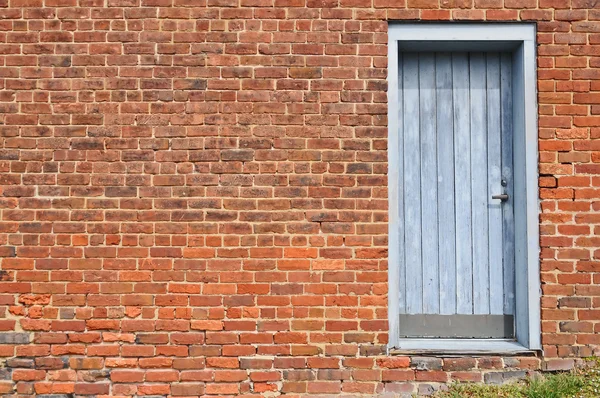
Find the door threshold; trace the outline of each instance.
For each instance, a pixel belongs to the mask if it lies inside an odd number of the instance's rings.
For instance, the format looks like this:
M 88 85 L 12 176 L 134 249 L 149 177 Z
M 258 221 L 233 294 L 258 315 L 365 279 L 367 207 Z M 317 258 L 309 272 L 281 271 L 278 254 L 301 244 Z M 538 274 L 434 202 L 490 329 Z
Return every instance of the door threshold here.
M 527 348 L 515 340 L 497 339 L 434 339 L 412 338 L 405 338 L 399 340 L 398 346 L 389 348 L 389 355 L 443 355 L 454 356 L 477 355 L 505 355 L 509 356 L 522 355 L 536 355 L 536 351 Z

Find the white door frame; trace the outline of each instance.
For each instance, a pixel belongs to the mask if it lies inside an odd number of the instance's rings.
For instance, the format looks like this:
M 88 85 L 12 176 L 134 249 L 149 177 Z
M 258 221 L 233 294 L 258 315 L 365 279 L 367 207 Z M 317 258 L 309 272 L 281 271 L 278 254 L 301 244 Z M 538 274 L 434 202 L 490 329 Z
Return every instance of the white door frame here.
M 433 352 L 480 353 L 484 352 L 513 353 L 541 349 L 540 300 L 541 295 L 539 253 L 538 137 L 537 119 L 536 31 L 535 24 L 523 23 L 390 23 L 388 35 L 388 176 L 389 198 L 389 276 L 388 281 L 389 349 L 402 352 Z M 399 275 L 400 271 L 399 240 L 399 180 L 400 160 L 398 132 L 399 111 L 398 52 L 403 49 L 411 50 L 480 51 L 513 51 L 513 112 L 515 245 L 515 293 L 516 297 L 515 318 L 516 340 L 454 339 L 420 339 L 399 337 Z

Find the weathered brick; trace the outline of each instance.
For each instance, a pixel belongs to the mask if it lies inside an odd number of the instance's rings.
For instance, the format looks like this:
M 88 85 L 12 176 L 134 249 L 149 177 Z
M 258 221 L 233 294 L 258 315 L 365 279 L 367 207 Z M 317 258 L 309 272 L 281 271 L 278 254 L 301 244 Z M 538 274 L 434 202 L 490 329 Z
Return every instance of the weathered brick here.
M 33 359 L 21 358 L 11 358 L 6 361 L 6 366 L 10 368 L 33 368 L 34 366 L 34 361 Z
M 571 370 L 574 368 L 575 364 L 573 359 L 550 359 L 543 362 L 543 369 L 549 371 L 562 371 Z
M 0 344 L 26 344 L 30 342 L 30 336 L 28 333 L 10 332 L 0 332 Z
M 522 379 L 526 377 L 527 373 L 526 371 L 503 371 L 501 372 L 490 372 L 484 374 L 484 382 L 487 384 L 502 384 L 509 381 L 517 379 L 517 380 Z
M 592 1 L 528 0 L 373 0 L 205 0 L 108 0 L 102 8 L 96 2 L 68 0 L 16 0 L 2 3 L 0 122 L 0 258 L 0 356 L 6 357 L 6 369 L 0 369 L 0 394 L 61 398 L 72 395 L 173 396 L 264 394 L 433 394 L 440 384 L 455 380 L 500 383 L 523 377 L 525 370 L 570 370 L 580 357 L 591 356 L 598 343 L 598 285 L 600 168 L 600 72 L 600 15 Z M 539 157 L 543 357 L 429 357 L 388 355 L 387 287 L 388 249 L 388 87 L 388 20 L 533 22 L 537 26 Z
M 428 357 L 411 357 L 411 367 L 412 367 L 418 370 L 442 370 L 442 359 L 438 358 Z

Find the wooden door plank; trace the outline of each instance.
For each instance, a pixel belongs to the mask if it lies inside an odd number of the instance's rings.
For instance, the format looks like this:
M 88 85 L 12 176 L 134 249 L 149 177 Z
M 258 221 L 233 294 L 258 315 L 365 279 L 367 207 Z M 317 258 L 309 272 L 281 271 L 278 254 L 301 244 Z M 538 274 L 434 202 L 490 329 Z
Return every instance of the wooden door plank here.
M 502 225 L 502 211 L 503 201 L 490 199 L 492 195 L 503 193 L 504 189 L 501 183 L 501 126 L 500 115 L 501 111 L 500 96 L 500 57 L 498 53 L 487 53 L 487 122 L 488 132 L 487 141 L 488 163 L 488 192 L 489 204 L 488 208 L 489 232 L 489 284 L 490 314 L 503 314 L 503 280 L 502 257 L 502 242 L 503 238 Z
M 453 53 L 452 58 L 453 90 L 454 144 L 455 180 L 455 200 L 456 212 L 455 216 L 456 234 L 455 238 L 456 250 L 456 288 L 457 314 L 469 314 L 473 312 L 472 248 L 471 211 L 471 162 L 469 82 L 469 62 L 467 53 Z
M 440 294 L 440 314 L 454 314 L 456 310 L 456 275 L 455 232 L 455 215 L 454 152 L 454 145 L 452 77 L 452 59 L 450 53 L 436 53 L 436 93 L 437 107 L 436 111 L 437 131 L 437 144 L 438 148 L 437 155 L 438 191 L 438 243 Z
M 421 184 L 421 236 L 423 280 L 423 314 L 439 314 L 439 298 L 438 247 L 437 186 L 438 182 L 437 173 L 436 112 L 435 62 L 434 53 L 419 53 L 419 82 L 420 104 Z
M 503 270 L 504 314 L 508 314 L 515 315 L 515 251 L 514 240 L 515 236 L 514 215 L 514 204 L 513 151 L 513 114 L 512 83 L 512 55 L 504 52 L 501 56 L 501 80 L 500 84 L 501 94 L 501 125 L 502 133 L 501 137 L 502 141 L 502 178 L 507 181 L 506 191 L 510 199 L 502 205 L 503 229 Z
M 405 203 L 404 216 L 405 234 L 405 258 L 404 263 L 406 271 L 406 312 L 410 314 L 421 313 L 423 309 L 422 302 L 423 283 L 421 247 L 421 227 L 420 142 L 419 124 L 420 120 L 419 107 L 419 72 L 418 53 L 405 53 L 403 57 L 404 71 L 403 75 L 404 87 L 404 102 L 403 106 L 404 112 L 404 176 L 405 180 L 403 193 Z
M 474 314 L 489 314 L 489 272 L 488 235 L 489 237 L 487 207 L 489 202 L 487 176 L 488 178 L 487 163 L 487 136 L 486 81 L 486 72 L 485 53 L 471 53 L 469 66 L 470 72 L 470 91 L 471 113 L 470 117 L 471 129 L 471 189 L 472 211 L 473 289 Z

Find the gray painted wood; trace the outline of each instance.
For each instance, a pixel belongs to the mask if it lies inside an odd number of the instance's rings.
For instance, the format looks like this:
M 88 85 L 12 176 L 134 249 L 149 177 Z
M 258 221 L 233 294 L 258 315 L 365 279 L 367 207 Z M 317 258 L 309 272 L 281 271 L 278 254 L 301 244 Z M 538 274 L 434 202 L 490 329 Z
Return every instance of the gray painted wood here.
M 506 202 L 502 205 L 503 231 L 503 275 L 504 289 L 503 312 L 506 314 L 515 314 L 514 310 L 515 302 L 515 263 L 514 240 L 514 199 L 513 158 L 513 130 L 512 87 L 512 56 L 509 54 L 501 54 L 501 80 L 500 84 L 501 92 L 501 106 L 502 152 L 502 177 L 506 182 L 505 192 L 513 199 Z
M 525 328 L 521 332 L 521 336 L 527 335 L 519 341 L 532 349 L 541 349 L 541 305 L 540 300 L 541 294 L 539 224 L 540 205 L 538 185 L 538 119 L 537 98 L 536 40 L 535 25 L 529 25 L 528 39 L 523 42 L 523 55 L 522 59 L 524 83 L 521 89 L 525 104 L 523 108 L 525 114 L 524 123 L 519 133 L 525 135 L 525 173 L 526 199 L 524 203 L 526 216 L 525 233 L 527 239 L 525 271 L 525 285 L 523 289 L 526 294 L 526 299 L 524 303 L 517 301 L 517 305 L 524 305 L 528 308 Z M 518 129 L 515 127 L 515 136 Z
M 491 199 L 491 195 L 503 193 L 502 178 L 502 104 L 510 106 L 511 97 L 502 98 L 500 57 L 499 53 L 401 53 L 399 72 L 401 81 L 402 125 L 399 130 L 402 135 L 400 176 L 404 216 L 401 220 L 403 240 L 399 251 L 404 259 L 400 273 L 400 313 L 413 314 L 458 314 L 503 315 L 505 306 L 505 284 L 503 264 L 503 202 Z M 512 168 L 508 165 L 504 173 L 512 174 Z
M 398 78 L 399 89 L 397 94 L 399 106 L 398 117 L 398 132 L 397 143 L 399 158 L 396 164 L 398 175 L 398 185 L 395 193 L 398 197 L 396 209 L 398 213 L 398 220 L 404 220 L 404 194 L 403 196 L 404 182 L 403 164 L 404 154 L 404 114 L 403 109 L 404 99 L 403 90 L 404 86 L 403 77 L 402 54 L 398 54 L 399 59 Z M 400 293 L 398 302 L 401 311 L 406 311 L 406 271 L 405 267 L 400 267 L 398 278 L 399 278 Z M 398 237 L 399 241 L 404 242 L 405 227 L 403 222 L 398 222 Z M 399 259 L 404 262 L 405 257 L 404 244 L 401 244 L 398 256 Z
M 484 53 L 471 53 L 469 65 L 470 91 L 471 170 L 471 189 L 472 249 L 473 287 L 473 310 L 475 314 L 489 314 L 489 276 L 488 237 L 489 233 L 488 226 L 488 185 L 487 176 L 488 172 L 487 163 L 487 120 L 486 93 L 486 59 Z
M 438 184 L 437 165 L 436 110 L 435 53 L 420 53 L 419 59 L 420 131 L 421 157 L 420 163 L 421 169 L 421 231 L 423 286 L 423 314 L 439 314 L 439 299 L 440 295 L 438 255 L 438 218 L 437 214 L 438 202 L 437 188 Z
M 438 191 L 438 242 L 439 252 L 440 314 L 456 314 L 456 284 L 455 237 L 454 170 L 454 138 L 452 86 L 452 59 L 450 53 L 437 53 L 436 58 L 436 99 L 437 143 L 438 149 L 437 153 Z
M 453 79 L 453 104 L 455 132 L 454 138 L 455 178 L 455 228 L 457 284 L 457 313 L 462 314 L 473 313 L 473 283 L 472 260 L 471 179 L 471 158 L 469 82 L 469 61 L 467 53 L 454 53 L 452 57 Z
M 392 288 L 392 282 L 399 279 L 401 267 L 413 272 L 417 267 L 405 267 L 406 255 L 399 256 L 400 249 L 405 247 L 405 241 L 399 237 L 400 224 L 405 225 L 405 218 L 390 219 L 390 284 L 389 301 L 390 337 L 389 348 L 398 347 L 400 351 L 392 352 L 453 352 L 464 354 L 470 351 L 501 354 L 540 348 L 540 311 L 539 244 L 539 203 L 537 185 L 537 129 L 535 24 L 524 23 L 507 25 L 481 23 L 449 25 L 441 23 L 425 24 L 389 24 L 388 64 L 391 71 L 400 70 L 397 60 L 398 47 L 406 48 L 407 43 L 428 41 L 442 44 L 430 50 L 453 51 L 512 51 L 512 72 L 508 78 L 513 90 L 515 101 L 506 110 L 512 110 L 512 120 L 507 121 L 509 112 L 503 112 L 501 118 L 502 127 L 510 124 L 514 136 L 512 141 L 514 165 L 517 173 L 507 188 L 514 190 L 514 213 L 503 211 L 502 218 L 506 223 L 506 214 L 520 214 L 514 220 L 515 261 L 514 266 L 516 275 L 515 288 L 516 305 L 512 304 L 516 322 L 517 341 L 513 342 L 504 340 L 401 339 L 398 334 L 400 291 Z M 398 144 L 393 145 L 393 132 L 402 130 L 400 125 L 394 130 L 395 117 L 404 112 L 404 105 L 399 102 L 400 93 L 392 88 L 401 86 L 400 82 L 393 83 L 399 73 L 389 73 L 388 78 L 390 85 L 388 115 L 390 134 L 389 160 L 390 170 L 390 218 L 398 207 L 406 208 L 406 204 L 398 205 L 405 189 L 401 187 L 394 192 L 393 187 L 404 173 L 399 165 L 404 165 L 403 154 L 411 152 L 405 145 L 397 155 L 392 152 L 400 149 Z M 502 171 L 504 174 L 507 154 L 503 147 L 502 153 Z M 398 179 L 394 179 L 393 162 L 398 166 Z M 505 238 L 510 235 L 504 225 L 502 233 Z M 503 146 L 507 142 L 504 129 L 502 135 Z M 455 183 L 457 193 L 460 189 L 460 181 Z M 444 274 L 440 267 L 440 285 Z M 412 226 L 407 225 L 407 235 L 411 232 Z M 504 287 L 510 284 L 505 276 Z M 450 49 L 447 45 L 448 41 L 455 46 Z M 505 106 L 505 100 L 502 96 L 501 103 Z M 499 42 L 501 46 L 489 46 Z M 503 93 L 507 85 L 501 85 Z M 510 251 L 503 246 L 503 252 Z M 443 236 L 440 228 L 438 236 Z M 420 51 L 422 47 L 413 47 Z M 518 187 L 523 192 L 516 192 Z
M 487 53 L 487 122 L 488 196 L 488 217 L 489 235 L 488 239 L 489 255 L 489 292 L 490 314 L 504 314 L 503 249 L 503 218 L 502 214 L 503 208 L 509 203 L 504 203 L 499 200 L 491 199 L 492 195 L 504 193 L 505 189 L 502 184 L 502 144 L 501 105 L 500 82 L 501 78 L 500 63 L 500 55 L 496 53 Z M 510 102 L 510 96 L 505 101 Z M 510 174 L 510 168 L 506 171 Z
M 422 301 L 423 285 L 421 231 L 421 179 L 420 154 L 419 73 L 418 55 L 414 53 L 404 53 L 403 58 L 403 105 L 404 113 L 403 117 L 404 153 L 403 169 L 404 173 L 404 216 L 405 231 L 404 242 L 405 248 L 404 264 L 406 271 L 406 313 L 421 313 L 423 309 Z
M 401 22 L 394 24 L 390 24 L 390 40 L 397 40 L 404 44 L 404 42 L 440 42 L 444 44 L 462 44 L 462 47 L 455 46 L 452 51 L 465 51 L 478 44 L 478 51 L 485 51 L 490 42 L 503 42 L 514 45 L 508 47 L 513 49 L 525 41 L 535 40 L 535 23 L 506 24 L 496 23 L 409 23 Z
M 449 315 L 431 314 L 400 314 L 399 325 L 400 323 L 400 336 L 404 337 L 421 338 L 425 337 L 436 338 L 512 338 L 514 335 L 514 321 L 512 315 L 496 314 L 453 314 Z
M 400 279 L 400 274 L 404 267 L 398 267 L 404 254 L 400 255 L 403 245 L 398 244 L 403 230 L 403 212 L 403 205 L 402 196 L 398 194 L 403 184 L 403 175 L 400 165 L 400 157 L 402 152 L 401 141 L 402 134 L 401 130 L 402 110 L 401 100 L 402 86 L 401 69 L 398 62 L 398 42 L 393 40 L 388 43 L 388 81 L 389 85 L 388 98 L 388 126 L 389 130 L 388 135 L 388 176 L 389 220 L 388 224 L 389 246 L 388 260 L 389 264 L 388 283 L 390 287 L 400 287 L 388 289 L 388 313 L 393 314 L 398 314 L 406 309 L 400 305 L 404 300 L 405 295 L 404 286 L 404 278 Z M 398 316 L 389 317 L 389 345 L 394 346 L 399 339 L 399 321 Z
M 515 241 L 515 287 L 516 295 L 515 299 L 516 331 L 518 339 L 528 345 L 530 336 L 524 333 L 528 330 L 529 314 L 528 302 L 527 275 L 528 271 L 527 262 L 528 253 L 527 248 L 528 231 L 527 224 L 527 206 L 526 155 L 525 151 L 526 145 L 526 138 L 525 134 L 515 134 L 513 138 L 513 170 L 519 170 L 514 174 L 514 193 Z M 516 133 L 519 126 L 525 126 L 526 121 L 525 106 L 525 96 L 520 94 L 525 84 L 524 61 L 524 52 L 522 48 L 515 53 L 512 71 L 514 76 L 513 85 L 515 92 L 513 100 L 513 121 Z
M 404 355 L 408 354 L 417 355 L 421 354 L 426 355 L 457 355 L 461 356 L 470 355 L 531 355 L 531 351 L 518 342 L 502 339 L 459 339 L 425 338 L 421 339 L 413 338 L 400 339 L 398 346 L 401 348 L 389 350 L 390 354 L 397 355 Z

